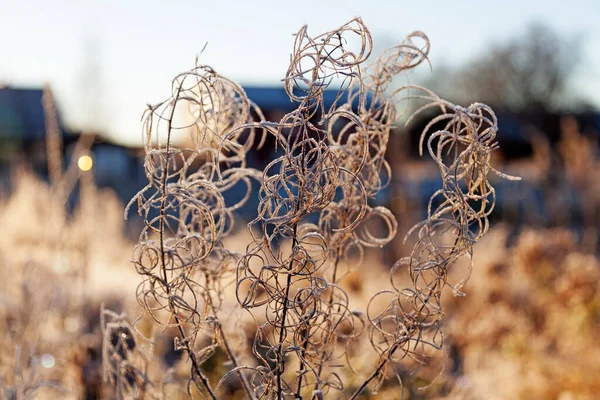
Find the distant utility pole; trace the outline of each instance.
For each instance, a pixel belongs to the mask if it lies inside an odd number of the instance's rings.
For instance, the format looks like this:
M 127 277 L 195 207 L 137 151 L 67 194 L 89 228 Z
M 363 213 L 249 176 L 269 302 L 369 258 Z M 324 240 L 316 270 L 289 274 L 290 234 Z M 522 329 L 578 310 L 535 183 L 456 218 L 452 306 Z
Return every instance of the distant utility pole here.
M 80 121 L 83 131 L 101 132 L 105 130 L 105 119 L 103 82 L 101 49 L 97 39 L 89 38 L 84 43 L 82 68 L 78 90 L 78 95 L 80 99 L 80 103 L 81 117 Z

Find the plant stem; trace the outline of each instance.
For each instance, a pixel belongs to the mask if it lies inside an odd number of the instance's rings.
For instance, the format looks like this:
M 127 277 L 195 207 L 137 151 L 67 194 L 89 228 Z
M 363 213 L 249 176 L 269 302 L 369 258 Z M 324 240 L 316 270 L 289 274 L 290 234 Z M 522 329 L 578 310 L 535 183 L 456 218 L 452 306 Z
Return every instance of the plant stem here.
M 171 297 L 171 289 L 168 282 L 167 271 L 165 256 L 164 232 L 165 228 L 165 211 L 168 198 L 167 189 L 167 183 L 169 172 L 169 161 L 171 141 L 172 122 L 174 117 L 175 107 L 174 105 L 171 110 L 168 122 L 166 152 L 166 161 L 161 184 L 161 191 L 162 197 L 161 201 L 159 234 L 160 246 L 161 262 L 163 277 L 163 283 L 168 300 L 170 311 L 174 318 L 186 350 L 192 362 L 192 379 L 194 374 L 199 377 L 204 387 L 212 399 L 217 400 L 216 395 L 210 385 L 207 378 L 202 372 L 185 334 L 185 332 L 177 315 Z M 181 83 L 175 96 L 175 101 L 177 101 L 182 88 Z M 196 385 L 196 379 L 193 379 L 193 380 Z
M 233 364 L 234 368 L 238 368 L 239 365 L 226 337 L 225 333 L 220 323 L 217 318 L 217 325 L 219 330 L 219 334 L 222 340 L 222 343 L 225 350 L 231 363 Z M 254 400 L 255 398 L 253 393 L 249 382 L 244 374 L 240 370 L 236 370 L 236 374 L 240 380 L 243 387 L 249 399 Z M 215 317 L 217 316 L 217 311 L 211 299 L 210 304 L 212 310 Z
M 350 399 L 351 400 L 355 400 L 360 394 L 369 384 L 373 379 L 375 379 L 380 372 L 385 366 L 388 362 L 390 360 L 386 357 L 381 360 L 378 366 L 374 372 L 367 378 L 355 392 Z M 392 347 L 393 351 L 390 352 L 390 355 L 394 350 L 395 351 L 396 346 Z
M 285 332 L 285 324 L 287 316 L 289 297 L 292 281 L 292 273 L 294 257 L 294 250 L 297 244 L 297 223 L 295 223 L 293 228 L 292 251 L 290 262 L 288 268 L 288 274 L 286 286 L 285 297 L 283 303 L 283 309 L 280 332 L 279 333 L 279 343 L 277 356 L 278 362 L 276 374 L 277 376 L 277 389 L 278 399 L 282 399 L 282 375 L 285 371 L 285 363 L 283 355 L 283 339 Z
M 304 399 L 301 395 L 302 383 L 304 375 L 306 368 L 304 360 L 305 355 L 307 350 L 306 347 L 308 343 L 308 339 L 309 327 L 303 327 L 301 335 L 303 337 L 303 341 L 301 349 L 300 362 L 301 363 L 298 381 L 297 390 L 295 396 L 296 399 Z
M 327 357 L 327 352 L 323 350 L 322 354 L 318 369 L 318 379 L 315 385 L 315 390 L 319 390 L 320 380 L 322 372 L 326 355 Z M 334 262 L 332 278 L 332 283 L 335 284 L 337 279 L 337 274 L 340 256 L 340 247 L 338 247 L 336 253 L 336 257 Z M 325 347 L 329 343 L 333 330 L 329 334 L 325 339 Z M 329 306 L 333 305 L 334 296 L 332 291 L 329 300 Z M 346 218 L 345 217 L 345 213 L 342 213 L 342 223 L 344 223 Z

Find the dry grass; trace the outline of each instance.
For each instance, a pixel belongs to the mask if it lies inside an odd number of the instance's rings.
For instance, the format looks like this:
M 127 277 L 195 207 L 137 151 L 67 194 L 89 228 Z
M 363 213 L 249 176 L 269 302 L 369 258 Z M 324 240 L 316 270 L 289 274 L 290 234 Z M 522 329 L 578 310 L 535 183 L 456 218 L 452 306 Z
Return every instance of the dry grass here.
M 583 252 L 573 233 L 563 229 L 540 231 L 526 231 L 520 235 L 515 247 L 507 249 L 504 245 L 508 231 L 501 228 L 482 241 L 481 246 L 490 249 L 485 256 L 477 257 L 478 271 L 471 282 L 469 295 L 464 302 L 448 303 L 448 330 L 460 361 L 461 366 L 453 380 L 459 379 L 462 384 L 454 389 L 452 398 L 480 398 L 501 399 L 505 398 L 594 399 L 600 387 L 600 353 L 596 342 L 600 331 L 600 266 L 596 257 Z
M 100 371 L 98 362 L 94 365 L 89 356 L 100 347 L 100 333 L 97 309 L 101 301 L 133 304 L 133 296 L 126 296 L 123 290 L 135 290 L 136 275 L 128 268 L 129 246 L 122 233 L 121 211 L 123 207 L 112 192 L 94 193 L 94 213 L 83 214 L 80 208 L 69 218 L 63 202 L 53 189 L 29 173 L 23 173 L 15 180 L 16 186 L 10 198 L 2 202 L 0 218 L 7 233 L 0 238 L 0 251 L 3 275 L 0 285 L 0 328 L 2 332 L 0 370 L 0 398 L 16 399 L 31 398 L 57 398 L 56 389 L 39 386 L 43 382 L 62 389 L 61 397 L 82 398 L 86 386 Z M 48 370 L 40 365 L 40 359 L 45 353 L 54 357 L 55 365 Z

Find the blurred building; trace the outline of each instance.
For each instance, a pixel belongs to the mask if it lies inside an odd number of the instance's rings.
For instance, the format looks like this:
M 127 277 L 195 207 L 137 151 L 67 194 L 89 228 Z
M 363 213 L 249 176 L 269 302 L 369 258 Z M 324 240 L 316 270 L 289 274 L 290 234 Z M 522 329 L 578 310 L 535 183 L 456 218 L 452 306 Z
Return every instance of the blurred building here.
M 564 162 L 555 147 L 564 146 L 564 115 L 560 113 L 514 113 L 502 112 L 497 115 L 499 123 L 499 131 L 497 137 L 505 164 L 499 169 L 525 178 L 520 183 L 499 179 L 494 182 L 498 202 L 497 212 L 503 212 L 505 220 L 508 213 L 518 220 L 524 204 L 537 210 L 542 225 L 551 225 L 553 211 L 545 204 L 551 192 L 567 199 L 561 207 L 574 210 L 575 215 L 581 201 L 577 196 L 579 189 L 569 182 L 564 173 Z M 17 167 L 26 165 L 45 179 L 49 179 L 47 152 L 48 117 L 43 105 L 44 90 L 40 88 L 25 88 L 3 87 L 0 91 L 0 187 L 9 188 L 12 173 Z M 422 168 L 428 158 L 418 158 L 418 139 L 423 128 L 430 119 L 424 118 L 411 124 L 406 131 L 398 130 L 391 139 L 388 148 L 388 158 L 394 170 L 394 176 L 389 187 L 381 192 L 376 202 L 388 206 L 401 197 L 403 202 L 412 204 L 416 213 L 425 214 L 428 198 L 440 187 L 441 181 L 435 168 Z M 93 173 L 98 188 L 112 188 L 124 203 L 148 183 L 143 167 L 144 153 L 142 148 L 125 147 L 108 141 L 97 135 L 93 135 L 88 151 L 94 160 Z M 245 86 L 244 89 L 249 99 L 260 108 L 266 120 L 277 121 L 295 108 L 295 103 L 290 100 L 283 87 Z M 600 113 L 587 112 L 568 116 L 577 126 L 578 134 L 587 137 L 587 141 L 571 141 L 571 147 L 582 147 L 576 143 L 586 143 L 588 158 L 599 160 Z M 54 110 L 54 129 L 58 132 L 63 166 L 74 165 L 72 158 L 78 141 L 83 137 L 80 132 L 69 130 L 62 121 L 60 110 Z M 262 149 L 248 153 L 248 166 L 261 169 L 276 157 L 274 137 L 269 135 Z M 254 187 L 249 202 L 239 212 L 245 219 L 253 218 L 258 204 L 258 187 Z M 339 97 L 337 90 L 327 90 L 324 95 L 324 105 L 327 110 L 337 102 L 343 104 L 349 100 L 343 96 Z M 520 169 L 510 169 L 513 160 L 534 160 L 535 163 L 521 165 Z M 234 198 L 245 195 L 246 187 L 239 187 L 239 194 L 234 187 L 229 194 Z M 540 139 L 547 148 L 547 153 L 540 158 Z M 316 125 L 321 116 L 317 113 L 313 118 Z M 578 186 L 585 188 L 591 186 L 585 183 Z M 441 126 L 433 126 L 432 130 L 441 129 Z
M 17 164 L 25 162 L 41 175 L 47 175 L 46 144 L 46 125 L 44 109 L 42 103 L 44 92 L 42 88 L 18 88 L 6 87 L 0 87 L 0 174 L 3 180 L 10 174 L 11 167 Z M 77 135 L 65 129 L 59 114 L 57 114 L 58 127 L 63 143 L 67 146 L 77 140 Z
M 80 139 L 91 140 L 86 151 L 90 152 L 94 160 L 93 174 L 99 187 L 109 187 L 115 190 L 121 199 L 127 201 L 145 183 L 145 175 L 143 171 L 143 158 L 140 149 L 123 147 L 106 141 L 92 133 L 85 139 L 81 132 L 72 130 L 66 127 L 53 99 L 46 97 L 46 105 L 44 106 L 45 96 L 52 96 L 50 89 L 36 88 L 19 88 L 6 86 L 0 88 L 0 182 L 4 188 L 10 187 L 11 180 L 16 169 L 22 167 L 29 168 L 45 179 L 49 179 L 48 152 L 48 135 L 55 128 L 62 161 L 61 169 L 72 164 L 75 149 Z

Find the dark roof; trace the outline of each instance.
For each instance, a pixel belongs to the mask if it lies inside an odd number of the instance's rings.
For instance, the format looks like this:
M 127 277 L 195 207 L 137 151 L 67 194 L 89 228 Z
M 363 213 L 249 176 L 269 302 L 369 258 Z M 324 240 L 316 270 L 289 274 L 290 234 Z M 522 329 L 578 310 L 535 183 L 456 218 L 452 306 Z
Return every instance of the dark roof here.
M 42 104 L 43 89 L 29 89 L 6 87 L 0 87 L 0 139 L 19 140 L 25 140 L 30 141 L 44 139 L 46 132 L 44 110 Z M 65 131 L 59 117 L 59 125 L 64 135 Z
M 563 117 L 569 116 L 574 117 L 577 121 L 581 132 L 592 131 L 596 136 L 600 135 L 600 113 L 596 112 L 562 112 L 524 112 L 520 113 L 500 112 L 496 113 L 498 120 L 498 139 L 508 141 L 529 141 L 530 137 L 528 131 L 528 127 L 535 127 L 552 141 L 557 141 L 560 137 L 561 127 L 560 122 Z
M 526 130 L 526 126 L 523 122 L 519 117 L 519 116 L 513 113 L 498 113 L 496 114 L 498 121 L 498 130 L 499 128 L 498 136 L 500 140 L 507 141 L 528 141 Z
M 243 87 L 248 98 L 253 102 L 262 110 L 279 110 L 289 112 L 296 108 L 296 104 L 292 102 L 282 86 L 244 86 Z M 338 96 L 339 93 L 337 89 L 328 89 L 324 91 L 324 105 L 327 110 L 331 107 Z M 344 94 L 341 99 L 340 104 L 343 104 L 347 102 L 347 94 Z M 358 104 L 357 98 L 352 105 L 356 108 Z M 371 100 L 371 96 L 368 96 L 368 100 Z M 299 90 L 299 95 L 303 94 Z

